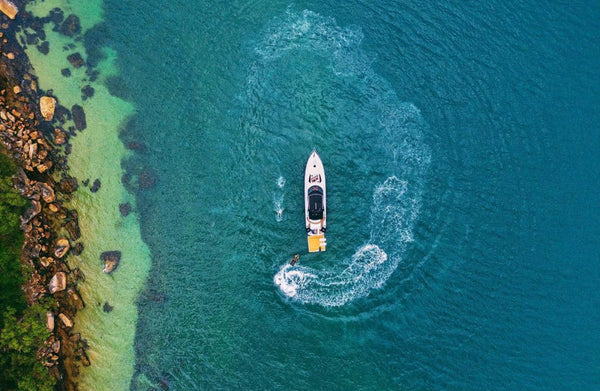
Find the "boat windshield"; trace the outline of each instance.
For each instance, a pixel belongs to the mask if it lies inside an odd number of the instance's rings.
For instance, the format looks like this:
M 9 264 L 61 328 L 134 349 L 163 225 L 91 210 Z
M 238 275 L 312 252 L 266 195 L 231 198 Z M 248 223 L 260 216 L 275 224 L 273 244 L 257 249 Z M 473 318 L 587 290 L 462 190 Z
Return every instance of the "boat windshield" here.
M 309 204 L 309 220 L 319 220 L 323 218 L 323 190 L 318 186 L 313 186 L 308 190 Z

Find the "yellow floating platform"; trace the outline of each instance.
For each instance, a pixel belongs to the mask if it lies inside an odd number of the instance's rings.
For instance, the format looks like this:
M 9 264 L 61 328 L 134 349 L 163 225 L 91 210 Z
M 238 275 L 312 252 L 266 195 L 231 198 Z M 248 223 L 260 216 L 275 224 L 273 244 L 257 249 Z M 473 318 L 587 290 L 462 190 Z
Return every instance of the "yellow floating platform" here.
M 318 234 L 316 235 L 312 235 L 308 236 L 308 246 L 309 252 L 316 252 L 325 251 L 326 249 L 326 239 L 324 235 L 325 234 Z

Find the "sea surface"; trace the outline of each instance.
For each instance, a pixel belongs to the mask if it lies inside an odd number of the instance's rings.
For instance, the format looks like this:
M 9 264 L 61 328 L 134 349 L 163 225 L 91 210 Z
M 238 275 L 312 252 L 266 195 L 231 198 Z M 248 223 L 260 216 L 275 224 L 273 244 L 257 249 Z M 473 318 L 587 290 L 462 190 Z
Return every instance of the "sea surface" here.
M 90 340 L 92 367 L 83 369 L 81 382 L 91 389 L 258 390 L 599 390 L 600 380 L 600 3 L 592 1 L 349 1 L 254 1 L 244 2 L 94 0 L 89 2 L 51 0 L 33 5 L 41 16 L 55 5 L 79 14 L 92 32 L 73 42 L 99 64 L 98 94 L 85 102 L 97 127 L 76 136 L 70 165 L 79 178 L 101 176 L 109 183 L 104 197 L 80 190 L 74 202 L 83 216 L 84 240 L 97 244 L 86 250 L 79 261 L 91 276 L 83 290 L 88 307 L 78 315 L 77 326 Z M 303 170 L 312 148 L 320 153 L 326 170 L 328 211 L 327 252 L 308 255 L 303 222 Z M 68 53 L 58 34 L 49 38 L 58 66 L 43 68 L 48 62 L 39 52 L 32 61 L 40 76 L 40 86 L 77 100 L 77 89 L 87 82 L 82 73 L 71 93 L 59 71 Z M 110 281 L 100 272 L 99 251 L 128 248 Z M 135 212 L 124 219 L 118 213 L 118 203 L 130 202 Z M 107 299 L 116 310 L 106 314 L 100 304 Z M 301 256 L 296 267 L 286 264 L 296 252 Z

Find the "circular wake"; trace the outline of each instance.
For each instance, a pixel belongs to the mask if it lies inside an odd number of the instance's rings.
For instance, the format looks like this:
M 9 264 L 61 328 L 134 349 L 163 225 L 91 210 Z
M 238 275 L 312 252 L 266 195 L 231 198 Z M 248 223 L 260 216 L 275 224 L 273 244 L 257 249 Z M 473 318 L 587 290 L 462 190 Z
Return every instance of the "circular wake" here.
M 297 12 L 289 8 L 284 16 L 273 21 L 254 50 L 256 59 L 250 66 L 246 94 L 242 97 L 245 107 L 244 126 L 247 143 L 242 151 L 251 153 L 260 158 L 259 150 L 268 144 L 272 159 L 281 150 L 281 161 L 285 161 L 294 145 L 311 147 L 317 145 L 344 154 L 337 168 L 350 161 L 356 166 L 341 174 L 353 179 L 345 189 L 349 196 L 356 196 L 357 208 L 365 214 L 360 220 L 368 236 L 354 245 L 357 251 L 347 259 L 336 260 L 334 268 L 320 269 L 299 265 L 283 265 L 274 276 L 274 282 L 284 295 L 297 301 L 328 306 L 340 306 L 358 298 L 366 296 L 375 289 L 382 287 L 403 260 L 406 244 L 412 241 L 412 230 L 419 211 L 423 178 L 430 159 L 428 150 L 422 139 L 425 125 L 418 110 L 414 105 L 400 101 L 391 85 L 372 69 L 372 60 L 361 50 L 362 32 L 357 28 L 340 28 L 334 20 L 310 11 Z

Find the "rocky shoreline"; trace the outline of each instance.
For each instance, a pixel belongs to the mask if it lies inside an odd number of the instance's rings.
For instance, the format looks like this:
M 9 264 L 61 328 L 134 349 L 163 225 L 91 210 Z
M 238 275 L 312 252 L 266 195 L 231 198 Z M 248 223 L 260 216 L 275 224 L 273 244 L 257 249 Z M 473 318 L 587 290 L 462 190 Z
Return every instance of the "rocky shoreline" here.
M 8 2 L 20 11 L 18 16 L 0 13 L 0 140 L 9 157 L 19 166 L 18 176 L 14 179 L 14 186 L 22 196 L 30 200 L 31 206 L 21 218 L 21 227 L 26 234 L 21 259 L 22 267 L 29 271 L 28 280 L 23 288 L 28 304 L 32 305 L 49 296 L 53 297 L 56 303 L 46 315 L 46 325 L 51 334 L 39 351 L 38 358 L 57 380 L 57 389 L 76 390 L 79 366 L 90 366 L 90 361 L 86 352 L 87 342 L 79 333 L 73 332 L 74 320 L 77 312 L 85 306 L 76 286 L 86 278 L 78 268 L 71 269 L 68 264 L 69 254 L 79 255 L 84 249 L 79 228 L 77 212 L 64 206 L 78 186 L 77 180 L 68 175 L 67 156 L 69 149 L 69 138 L 75 129 L 66 129 L 66 122 L 77 115 L 76 130 L 85 127 L 85 114 L 80 106 L 71 110 L 61 106 L 51 92 L 40 90 L 26 54 L 19 44 L 15 34 L 19 25 L 29 18 L 23 10 L 24 3 L 2 1 L 2 12 Z

